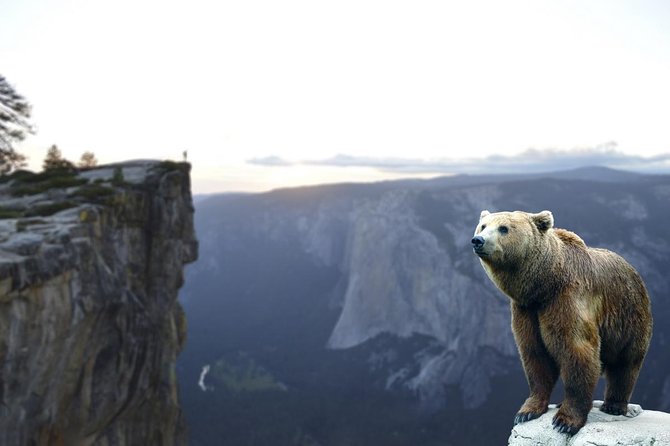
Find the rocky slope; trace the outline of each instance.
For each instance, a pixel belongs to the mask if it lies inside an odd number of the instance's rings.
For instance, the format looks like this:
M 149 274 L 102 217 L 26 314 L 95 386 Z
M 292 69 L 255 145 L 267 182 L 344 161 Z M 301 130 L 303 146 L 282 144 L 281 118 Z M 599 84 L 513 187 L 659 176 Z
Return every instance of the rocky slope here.
M 175 297 L 183 282 L 183 265 L 196 259 L 198 246 L 194 236 L 189 165 L 165 162 L 137 161 L 78 173 L 62 172 L 51 175 L 35 175 L 19 172 L 0 185 L 2 200 L 0 234 L 0 445 L 131 445 L 140 444 L 165 445 L 184 444 L 186 440 L 174 365 L 185 340 L 185 316 Z

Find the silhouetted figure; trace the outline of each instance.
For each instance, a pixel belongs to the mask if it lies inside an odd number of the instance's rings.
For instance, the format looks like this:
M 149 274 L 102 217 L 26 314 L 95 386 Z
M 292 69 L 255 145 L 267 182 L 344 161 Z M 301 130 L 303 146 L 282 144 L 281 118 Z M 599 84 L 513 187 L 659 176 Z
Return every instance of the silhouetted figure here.
M 184 150 L 183 153 L 183 161 L 186 162 L 187 160 L 187 150 Z

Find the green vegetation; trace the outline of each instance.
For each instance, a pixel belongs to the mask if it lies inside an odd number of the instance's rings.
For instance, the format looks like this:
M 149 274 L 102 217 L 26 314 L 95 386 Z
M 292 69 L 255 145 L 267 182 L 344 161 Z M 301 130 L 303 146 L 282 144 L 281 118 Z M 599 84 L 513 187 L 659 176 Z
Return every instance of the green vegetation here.
M 14 180 L 22 181 L 32 177 L 32 176 L 36 175 L 34 172 L 26 170 L 16 170 L 10 174 L 6 175 L 0 175 L 0 184 L 4 184 Z
M 0 219 L 7 219 L 18 218 L 22 217 L 24 213 L 23 210 L 11 208 L 4 207 L 0 207 Z
M 11 196 L 18 197 L 35 195 L 56 189 L 62 189 L 73 188 L 64 200 L 64 192 L 56 202 L 24 208 L 20 205 L 12 207 L 0 207 L 0 219 L 4 219 L 52 215 L 57 212 L 75 207 L 79 204 L 85 202 L 107 205 L 111 204 L 111 198 L 115 193 L 115 189 L 108 184 L 102 178 L 91 183 L 88 179 L 78 176 L 76 171 L 67 168 L 52 168 L 39 173 L 35 173 L 24 170 L 18 170 L 8 175 L 2 177 L 1 183 L 9 183 L 8 191 Z
M 219 381 L 229 390 L 235 392 L 254 392 L 274 390 L 285 390 L 285 387 L 274 378 L 269 372 L 259 365 L 251 358 L 243 354 L 241 354 L 232 361 L 227 361 L 223 359 L 218 360 L 212 368 L 211 373 L 215 380 Z
M 76 170 L 74 164 L 63 157 L 61 152 L 55 144 L 48 149 L 47 154 L 43 163 L 43 167 L 44 171 L 55 170 L 65 170 L 74 171 Z
M 16 219 L 26 217 L 49 216 L 63 210 L 72 208 L 78 205 L 73 201 L 65 200 L 67 201 L 62 201 L 35 206 L 27 209 L 22 209 L 6 207 L 0 207 L 0 219 Z
M 118 166 L 114 168 L 114 171 L 112 179 L 112 183 L 113 185 L 118 187 L 122 186 L 126 184 L 123 173 L 123 169 Z
M 14 144 L 24 140 L 27 134 L 34 133 L 35 129 L 29 120 L 31 113 L 31 106 L 25 98 L 17 92 L 11 84 L 0 74 L 0 175 L 6 174 L 25 165 L 25 156 L 19 153 L 14 150 Z
M 179 163 L 174 161 L 169 160 L 165 160 L 160 162 L 156 167 L 167 171 L 171 171 L 180 170 L 183 163 Z
M 79 188 L 70 194 L 70 197 L 82 197 L 88 201 L 99 202 L 114 194 L 115 190 L 111 187 L 102 185 L 101 183 L 96 181 L 94 184 L 87 184 Z
M 73 177 L 77 174 L 68 170 L 54 169 L 49 170 L 36 173 L 30 171 L 20 170 L 8 175 L 8 179 L 15 180 L 15 183 L 38 183 L 50 180 L 54 178 L 67 177 Z
M 47 189 L 56 188 L 63 188 L 80 186 L 88 183 L 88 179 L 67 175 L 69 176 L 54 177 L 44 183 L 40 183 L 45 185 Z
M 81 186 L 88 183 L 88 179 L 78 177 L 74 174 L 67 172 L 59 172 L 59 174 L 53 174 L 59 171 L 47 171 L 24 179 L 20 181 L 15 181 L 10 188 L 10 193 L 14 196 L 22 196 L 39 194 L 51 189 Z
M 72 201 L 66 200 L 38 206 L 32 207 L 28 209 L 24 212 L 24 217 L 45 216 L 49 216 L 66 209 L 69 209 L 77 206 L 77 203 Z
M 10 182 L 10 192 L 12 196 L 16 196 L 35 195 L 51 189 L 60 188 L 64 188 L 80 186 L 88 183 L 88 179 L 79 177 L 76 172 L 68 168 L 54 168 L 38 173 L 23 170 L 19 170 L 3 178 L 3 182 Z

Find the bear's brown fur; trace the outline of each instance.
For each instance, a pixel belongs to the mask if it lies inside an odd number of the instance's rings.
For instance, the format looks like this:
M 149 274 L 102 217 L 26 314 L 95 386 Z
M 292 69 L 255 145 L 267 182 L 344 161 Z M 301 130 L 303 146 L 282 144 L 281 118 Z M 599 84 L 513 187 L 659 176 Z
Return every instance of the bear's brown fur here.
M 607 383 L 602 411 L 615 415 L 624 414 L 650 341 L 652 330 L 652 319 L 648 295 L 644 284 L 636 270 L 620 256 L 607 250 L 587 247 L 581 238 L 572 232 L 553 228 L 553 215 L 548 211 L 532 214 L 520 211 L 493 213 L 483 210 L 472 241 L 474 250 L 491 280 L 511 299 L 512 327 L 531 393 L 515 417 L 515 424 L 533 419 L 546 412 L 550 396 L 559 374 L 565 386 L 565 398 L 553 422 L 558 431 L 574 434 L 584 425 L 592 404 L 593 392 L 600 374 L 604 373 Z

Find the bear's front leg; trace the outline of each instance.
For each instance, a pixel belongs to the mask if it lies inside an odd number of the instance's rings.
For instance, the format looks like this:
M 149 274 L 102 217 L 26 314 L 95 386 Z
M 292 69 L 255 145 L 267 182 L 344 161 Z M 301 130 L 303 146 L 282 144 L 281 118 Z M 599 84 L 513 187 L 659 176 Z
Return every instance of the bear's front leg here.
M 565 318 L 559 318 L 549 312 L 542 315 L 540 323 L 544 341 L 552 357 L 556 359 L 565 388 L 565 397 L 558 411 L 553 420 L 553 426 L 560 432 L 572 435 L 576 434 L 586 422 L 588 414 L 592 407 L 592 398 L 595 387 L 600 374 L 600 342 L 597 327 L 587 321 L 577 319 L 568 323 Z M 560 310 L 565 311 L 565 307 Z
M 512 303 L 512 328 L 529 386 L 530 394 L 514 418 L 514 425 L 537 418 L 547 411 L 550 395 L 558 377 L 558 367 L 549 354 L 541 338 L 537 312 L 529 310 Z

